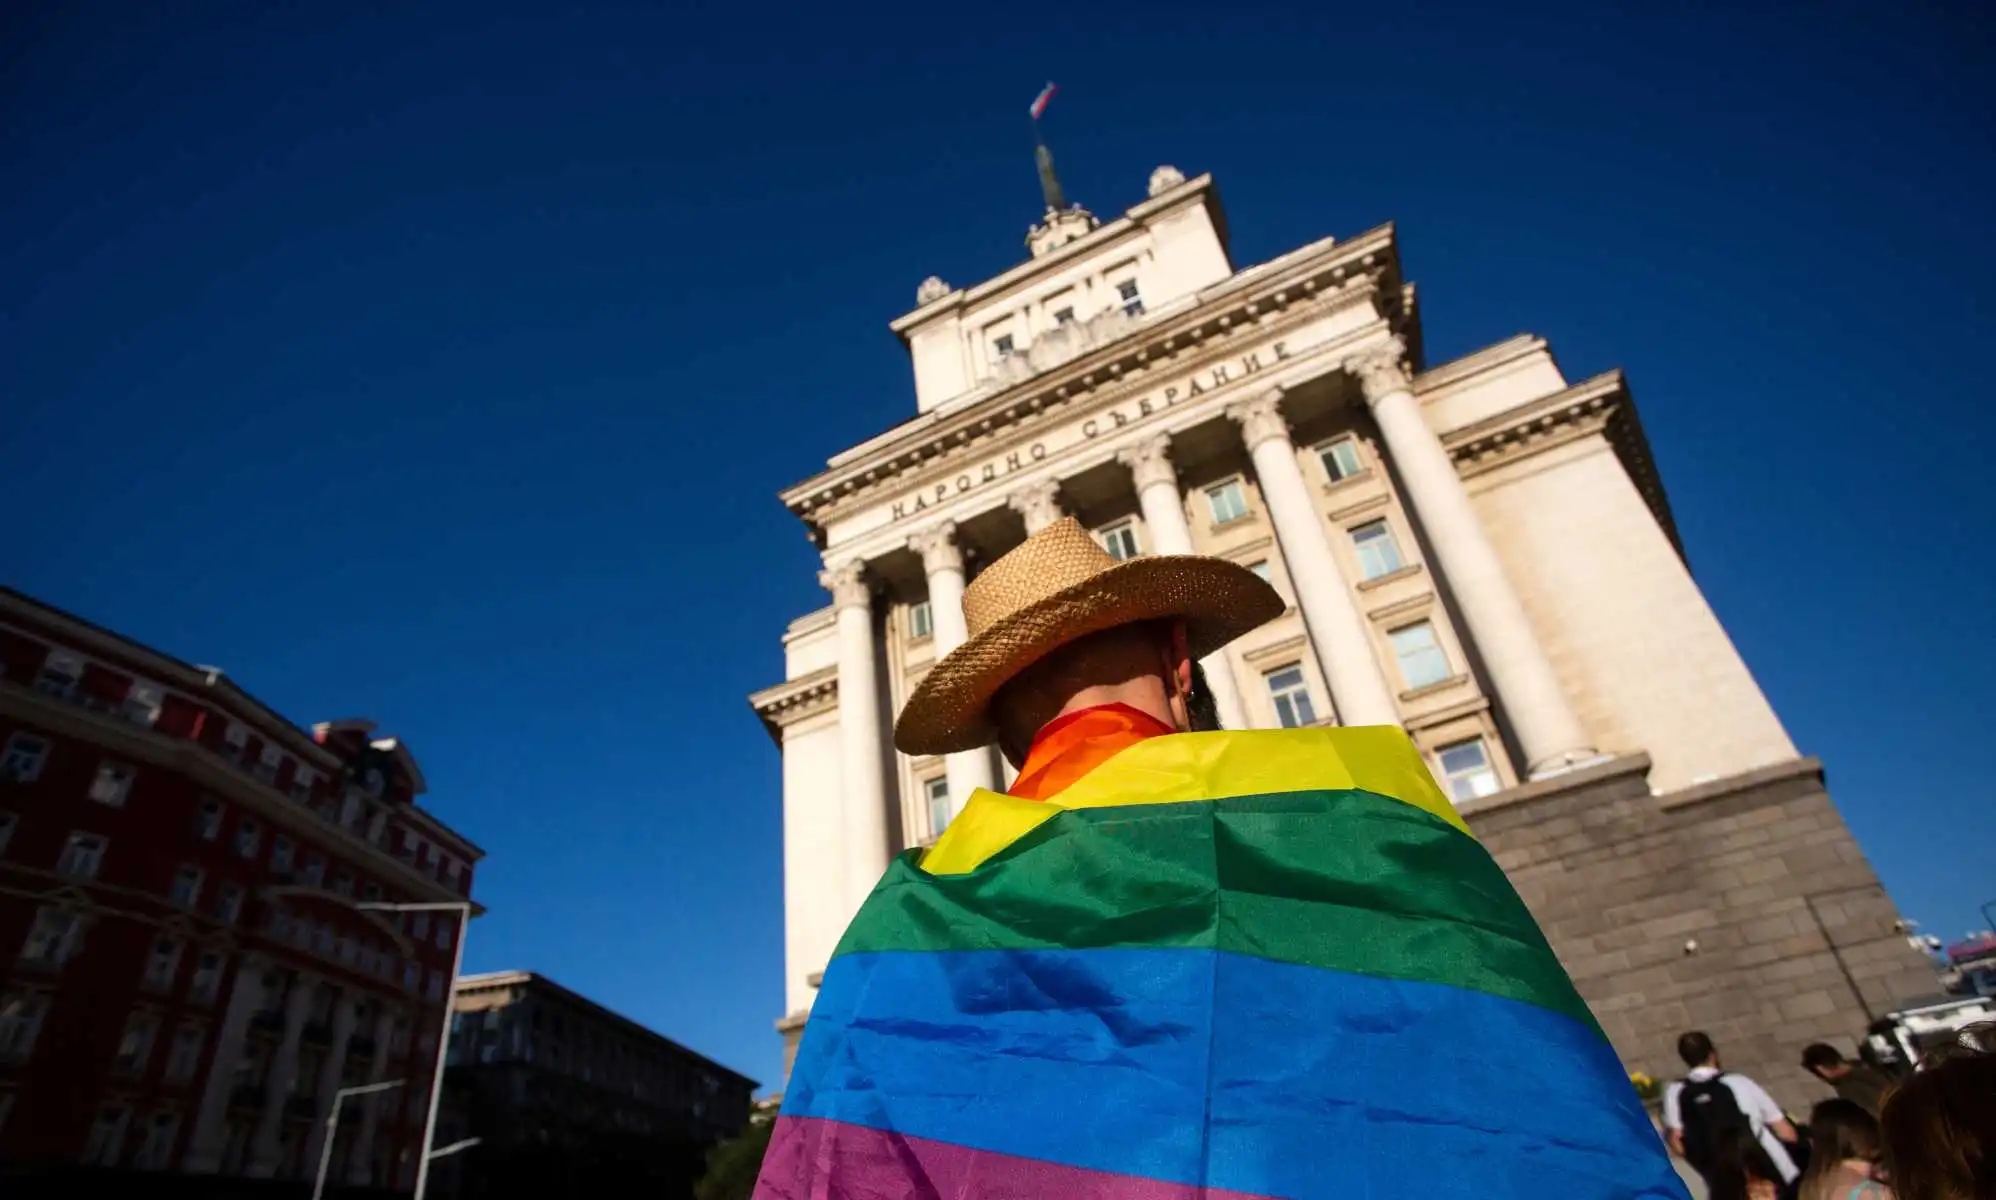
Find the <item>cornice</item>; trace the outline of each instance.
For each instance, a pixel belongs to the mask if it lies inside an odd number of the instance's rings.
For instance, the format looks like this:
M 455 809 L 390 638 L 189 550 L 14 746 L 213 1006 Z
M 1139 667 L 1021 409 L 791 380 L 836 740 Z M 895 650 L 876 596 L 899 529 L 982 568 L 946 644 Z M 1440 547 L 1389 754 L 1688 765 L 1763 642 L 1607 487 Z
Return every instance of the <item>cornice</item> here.
M 936 411 L 876 445 L 868 455 L 845 462 L 779 493 L 783 503 L 821 535 L 823 524 L 851 503 L 911 473 L 979 451 L 998 436 L 1048 420 L 1061 409 L 1165 364 L 1179 367 L 1208 353 L 1224 353 L 1248 331 L 1269 337 L 1348 306 L 1399 294 L 1398 266 L 1392 226 L 1385 225 L 1344 243 L 1327 244 L 1315 253 L 1250 268 L 1197 295 L 1187 307 L 952 413 Z
M 1505 411 L 1446 434 L 1442 441 L 1463 476 L 1469 477 L 1526 454 L 1530 454 L 1604 428 L 1615 407 L 1626 399 L 1621 371 L 1611 370 L 1552 394 Z
M 835 664 L 752 694 L 748 700 L 772 738 L 781 746 L 783 728 L 829 710 L 836 706 L 838 690 L 838 671 Z

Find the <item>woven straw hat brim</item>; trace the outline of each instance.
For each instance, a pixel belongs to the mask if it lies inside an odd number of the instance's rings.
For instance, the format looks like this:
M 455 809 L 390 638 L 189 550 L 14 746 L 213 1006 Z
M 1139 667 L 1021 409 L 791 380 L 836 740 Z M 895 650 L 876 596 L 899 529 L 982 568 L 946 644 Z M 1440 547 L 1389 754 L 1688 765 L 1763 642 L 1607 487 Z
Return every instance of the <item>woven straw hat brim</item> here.
M 1281 614 L 1286 606 L 1274 589 L 1252 571 L 1226 560 L 1194 556 L 1157 556 L 1133 558 L 1010 613 L 968 640 L 936 664 L 905 704 L 893 731 L 896 748 L 911 755 L 944 754 L 977 748 L 997 740 L 987 712 L 990 700 L 1003 685 L 1053 650 L 1093 633 L 1124 624 L 1164 618 L 1185 619 L 1191 654 L 1195 661 Z

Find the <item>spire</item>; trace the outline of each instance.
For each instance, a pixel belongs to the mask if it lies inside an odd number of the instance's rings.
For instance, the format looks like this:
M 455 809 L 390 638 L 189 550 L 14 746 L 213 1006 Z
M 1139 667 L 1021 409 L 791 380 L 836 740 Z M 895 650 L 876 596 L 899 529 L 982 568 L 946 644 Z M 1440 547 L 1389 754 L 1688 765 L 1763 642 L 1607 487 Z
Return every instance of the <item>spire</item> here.
M 1035 154 L 1037 168 L 1046 208 L 1049 214 L 1061 212 L 1067 207 L 1056 173 L 1051 152 L 1042 140 L 1037 144 Z M 1036 123 L 1034 132 L 1038 132 Z

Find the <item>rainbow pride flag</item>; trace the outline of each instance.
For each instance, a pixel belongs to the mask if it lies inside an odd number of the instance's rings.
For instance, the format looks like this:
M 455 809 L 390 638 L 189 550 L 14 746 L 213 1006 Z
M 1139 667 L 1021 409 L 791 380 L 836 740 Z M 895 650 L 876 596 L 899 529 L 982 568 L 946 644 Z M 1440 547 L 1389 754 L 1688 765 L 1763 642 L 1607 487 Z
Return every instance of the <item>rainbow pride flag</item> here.
M 1120 1200 L 1319 1196 L 1342 1199 L 1685 1197 L 1685 1191 L 1616 1056 L 1508 881 L 1438 789 L 1405 734 L 1388 727 L 1172 735 L 1132 745 L 1046 803 L 978 792 L 933 848 L 900 855 L 854 920 L 823 975 L 758 1185 L 757 1200 L 1044 1197 Z

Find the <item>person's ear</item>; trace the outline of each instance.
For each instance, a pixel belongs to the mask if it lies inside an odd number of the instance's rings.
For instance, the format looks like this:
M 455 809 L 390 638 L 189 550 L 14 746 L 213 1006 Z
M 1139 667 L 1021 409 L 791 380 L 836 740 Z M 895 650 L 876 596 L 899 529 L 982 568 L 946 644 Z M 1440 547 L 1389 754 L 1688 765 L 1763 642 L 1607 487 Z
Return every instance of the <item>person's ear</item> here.
M 1186 624 L 1183 620 L 1175 620 L 1171 623 L 1170 636 L 1170 654 L 1169 665 L 1177 693 L 1188 697 L 1192 691 L 1192 661 L 1189 651 L 1189 637 Z

